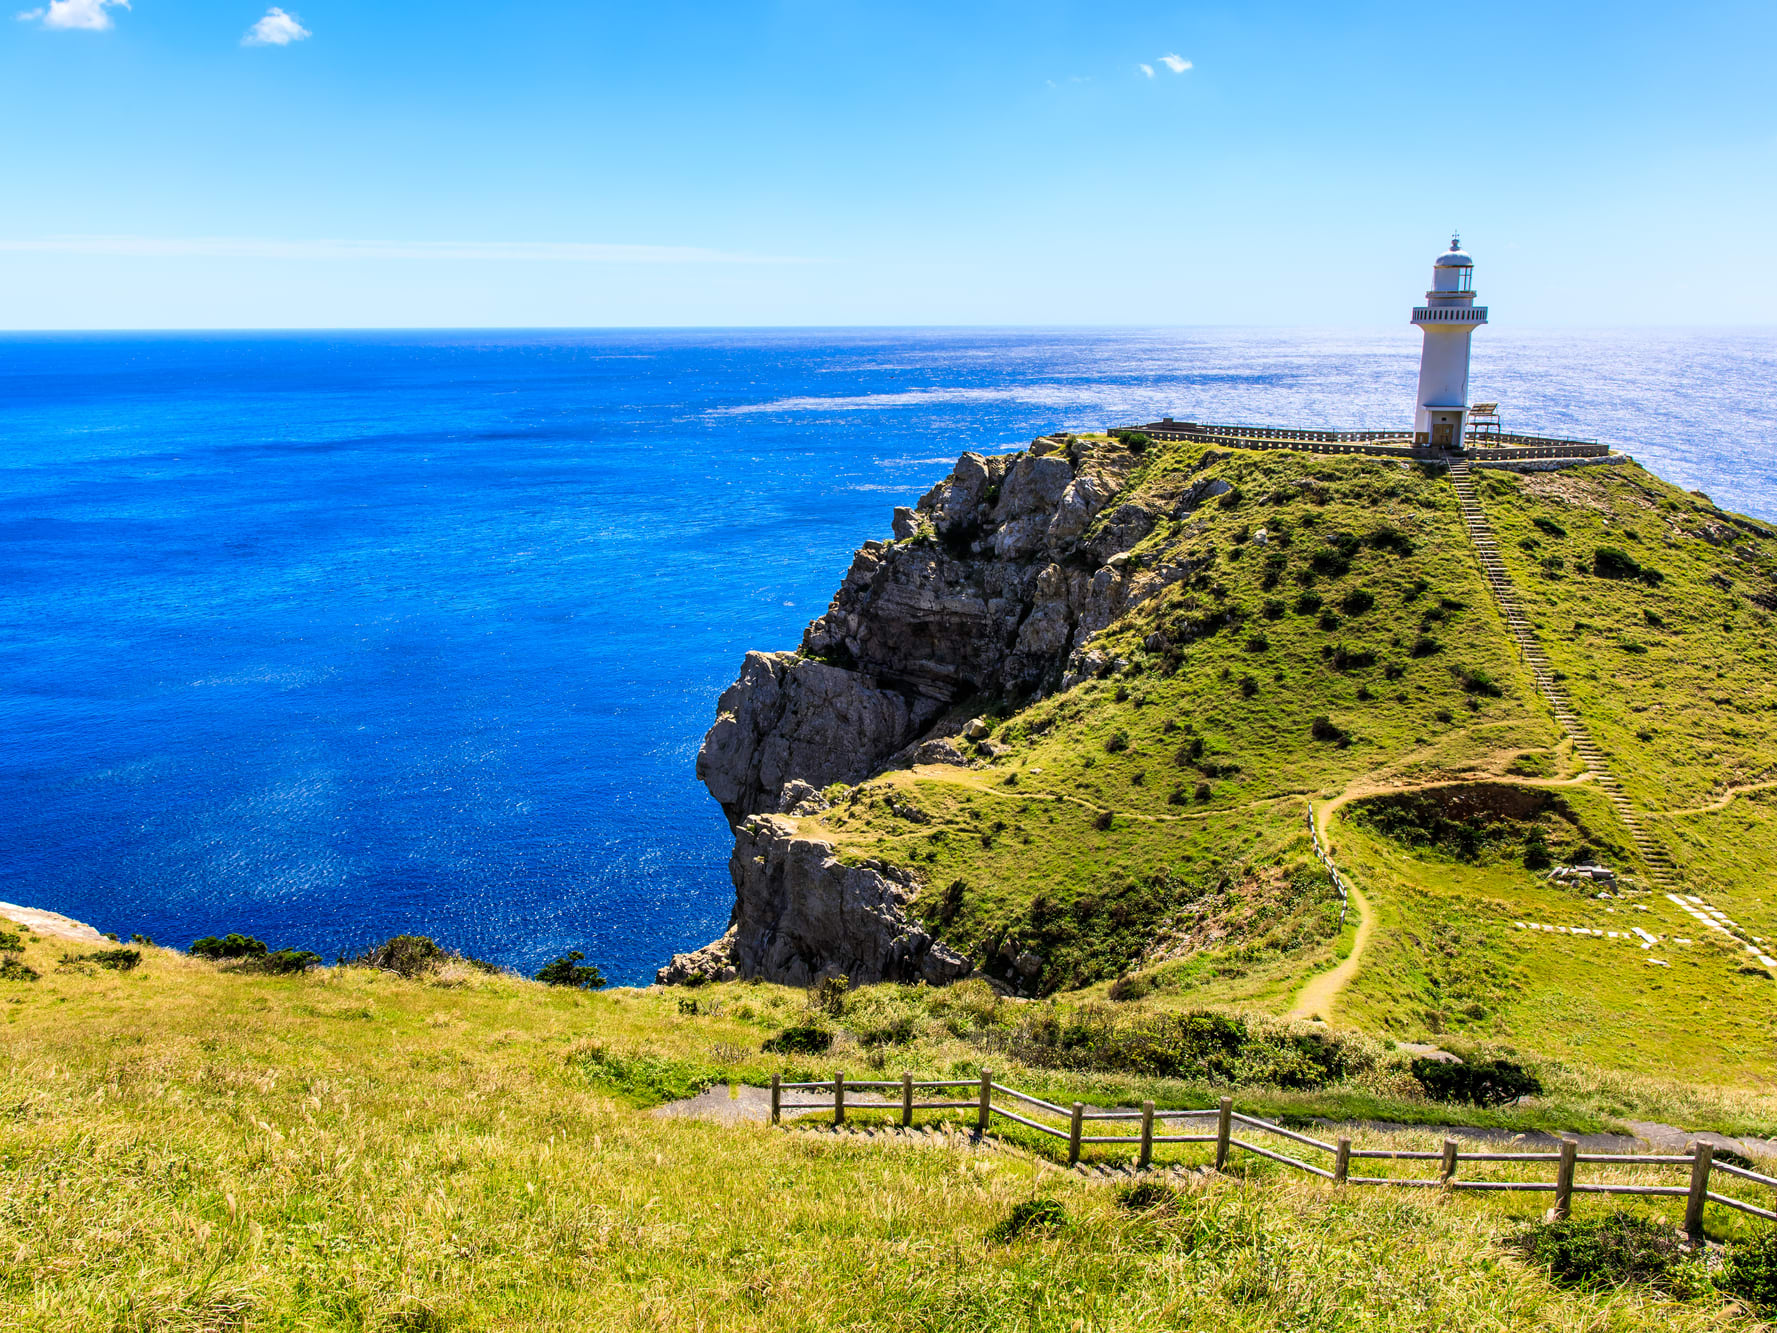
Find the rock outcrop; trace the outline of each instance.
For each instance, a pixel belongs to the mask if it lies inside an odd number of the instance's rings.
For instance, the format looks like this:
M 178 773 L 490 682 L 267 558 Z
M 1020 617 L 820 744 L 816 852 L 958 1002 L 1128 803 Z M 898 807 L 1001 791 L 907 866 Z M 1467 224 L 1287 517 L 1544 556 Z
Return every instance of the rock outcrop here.
M 768 815 L 750 817 L 738 829 L 729 868 L 736 888 L 736 903 L 727 934 L 697 952 L 677 956 L 656 977 L 663 984 L 760 976 L 789 984 L 805 984 L 824 975 L 842 974 L 859 984 L 887 981 L 944 983 L 968 975 L 970 962 L 909 921 L 904 908 L 918 886 L 909 874 L 877 861 L 850 867 L 838 860 L 830 843 L 798 836 L 795 820 Z
M 1095 635 L 1134 605 L 1199 572 L 1186 564 L 1146 563 L 1129 553 L 1164 519 L 1179 519 L 1230 488 L 1214 477 L 1182 478 L 1165 503 L 1127 498 L 1141 456 L 1119 443 L 1048 437 L 1017 454 L 988 457 L 969 452 L 913 507 L 894 510 L 894 543 L 868 542 L 859 549 L 828 610 L 806 628 L 799 653 L 748 652 L 739 679 L 722 694 L 696 769 L 736 830 L 734 920 L 727 937 L 660 970 L 661 982 L 727 973 L 793 981 L 835 967 L 858 980 L 943 974 L 968 964 L 909 924 L 900 907 L 913 892 L 900 872 L 845 870 L 824 844 L 795 840 L 760 815 L 811 811 L 810 798 L 832 783 L 855 784 L 893 764 L 964 761 L 955 707 L 977 697 L 1024 697 L 1071 685 L 1110 665 L 1087 647 Z

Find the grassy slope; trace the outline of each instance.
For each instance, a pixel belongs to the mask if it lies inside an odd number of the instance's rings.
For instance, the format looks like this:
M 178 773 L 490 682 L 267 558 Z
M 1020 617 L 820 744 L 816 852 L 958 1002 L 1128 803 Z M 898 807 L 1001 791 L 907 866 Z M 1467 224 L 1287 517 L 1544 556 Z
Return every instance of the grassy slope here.
M 1118 1208 L 1112 1194 L 1029 1157 L 654 1118 L 638 1108 L 689 1071 L 723 1063 L 759 1078 L 761 1018 L 792 1014 L 802 997 L 770 987 L 720 987 L 721 1014 L 681 1015 L 675 993 L 564 994 L 511 978 L 459 975 L 451 988 L 343 968 L 283 979 L 239 975 L 153 948 L 133 974 L 56 969 L 59 944 L 32 942 L 25 953 L 44 979 L 4 984 L 6 1038 L 0 1063 L 0 1329 L 562 1329 L 1301 1328 L 1691 1330 L 1734 1324 L 1710 1298 L 1683 1304 L 1632 1293 L 1559 1293 L 1502 1244 L 1542 1206 L 1538 1196 L 1440 1199 L 1428 1192 L 1334 1194 L 1258 1166 L 1244 1179 L 1202 1178 L 1172 1215 L 1140 1218 Z M 1039 1193 L 1061 1199 L 1075 1222 L 1067 1232 L 995 1245 L 984 1234 L 1015 1202 Z
M 1205 465 L 1200 447 L 1159 446 L 1128 494 L 1164 511 L 1191 481 L 1218 476 L 1238 488 L 1239 505 L 1206 504 L 1184 522 L 1165 522 L 1133 553 L 1150 564 L 1209 560 L 1203 587 L 1178 584 L 1107 629 L 1094 646 L 1131 664 L 1118 678 L 1091 682 L 999 721 L 994 737 L 1012 752 L 981 771 L 925 767 L 872 780 L 806 831 L 833 838 L 848 857 L 878 856 L 914 868 L 929 885 L 919 909 L 982 960 L 1028 945 L 1049 960 L 1040 987 L 1079 985 L 1172 952 L 1207 945 L 1175 979 L 1200 998 L 1286 1004 L 1304 969 L 1331 961 L 1338 904 L 1307 852 L 1306 802 L 1336 795 L 1377 769 L 1396 768 L 1409 779 L 1485 769 L 1497 757 L 1553 746 L 1557 735 L 1518 664 L 1467 547 L 1455 498 L 1446 483 L 1417 469 L 1367 460 L 1237 452 Z M 1313 574 L 1312 559 L 1339 532 L 1365 538 L 1387 527 L 1408 535 L 1413 554 L 1364 546 L 1344 574 Z M 1374 605 L 1325 629 L 1318 614 L 1295 609 L 1305 591 L 1333 610 L 1360 588 Z M 1501 687 L 1499 698 L 1465 692 L 1452 668 L 1485 672 Z M 1182 627 L 1230 612 L 1244 623 L 1187 641 Z M 1347 748 L 1311 739 L 1310 723 L 1323 715 L 1353 738 Z M 1210 778 L 1178 753 L 1196 737 L 1206 763 L 1238 773 Z M 1158 629 L 1183 647 L 1176 661 L 1141 645 Z M 1341 670 L 1323 652 L 1341 647 L 1376 660 Z M 1438 640 L 1439 651 L 1417 658 L 1410 652 L 1422 629 Z M 1273 588 L 1265 588 L 1266 558 L 1278 552 L 1286 562 Z M 1289 531 L 1289 545 L 1252 539 L 1258 531 Z M 961 879 L 960 901 L 944 902 L 944 890 Z M 901 818 L 910 805 L 929 823 Z
M 1281 1012 L 1307 973 L 1330 965 L 1351 942 L 1335 934 L 1336 900 L 1307 853 L 1305 802 L 1467 776 L 1561 781 L 1579 770 L 1517 659 L 1469 549 L 1452 491 L 1437 475 L 1374 460 L 1233 451 L 1207 462 L 1198 446 L 1157 446 L 1126 496 L 1166 511 L 1187 482 L 1218 475 L 1238 487 L 1237 506 L 1205 505 L 1183 523 L 1164 523 L 1134 553 L 1151 565 L 1209 557 L 1208 587 L 1180 585 L 1111 626 L 1096 643 L 1129 669 L 1001 718 L 994 733 L 1012 752 L 980 770 L 925 767 L 873 780 L 805 831 L 835 840 L 844 854 L 909 864 L 927 883 L 920 911 L 1002 977 L 1023 948 L 1045 958 L 1032 989 L 1087 986 L 1130 967 L 1159 968 L 1163 1003 L 1223 1003 Z M 1703 502 L 1632 466 L 1537 476 L 1487 475 L 1482 492 L 1523 598 L 1581 714 L 1633 795 L 1652 809 L 1701 805 L 1731 786 L 1777 776 L 1777 705 L 1768 614 L 1745 595 L 1772 586 L 1773 550 Z M 1741 962 L 1708 941 L 1674 953 L 1664 974 L 1631 947 L 1515 931 L 1518 918 L 1608 928 L 1623 920 L 1521 871 L 1465 866 L 1390 845 L 1337 820 L 1334 842 L 1377 906 L 1379 933 L 1341 1017 L 1409 1038 L 1461 1036 L 1633 1074 L 1684 1067 L 1729 1085 L 1760 1086 L 1777 1071 L 1768 980 L 1736 971 Z M 1651 820 L 1700 894 L 1761 935 L 1777 935 L 1769 868 L 1777 862 L 1772 793 L 1754 793 L 1718 811 Z M 1376 604 L 1330 630 L 1293 608 L 1301 579 L 1332 533 L 1366 536 L 1386 525 L 1410 535 L 1412 556 L 1366 546 L 1346 574 L 1313 579 L 1326 607 L 1361 586 Z M 1621 869 L 1642 873 L 1626 831 L 1598 796 L 1578 787 L 1566 794 Z M 1142 648 L 1151 633 L 1232 609 L 1245 623 L 1192 640 L 1179 656 Z M 1659 587 L 1590 575 L 1597 546 L 1619 545 L 1664 574 Z M 1698 936 L 1696 924 L 1655 895 L 1635 919 L 1660 935 Z M 1175 756 L 1194 735 L 1211 762 L 1240 766 L 1198 802 L 1199 772 Z M 1278 586 L 1262 587 L 1267 554 L 1251 534 L 1282 527 L 1291 533 Z M 1376 654 L 1375 666 L 1339 671 L 1322 653 L 1334 643 Z M 1346 749 L 1309 739 L 1309 721 L 1323 714 L 1355 738 Z M 1501 697 L 1465 694 L 1451 668 L 1487 672 Z M 1441 640 L 1440 652 L 1415 659 L 1408 647 L 1421 632 Z M 1271 598 L 1291 605 L 1279 619 L 1264 614 Z

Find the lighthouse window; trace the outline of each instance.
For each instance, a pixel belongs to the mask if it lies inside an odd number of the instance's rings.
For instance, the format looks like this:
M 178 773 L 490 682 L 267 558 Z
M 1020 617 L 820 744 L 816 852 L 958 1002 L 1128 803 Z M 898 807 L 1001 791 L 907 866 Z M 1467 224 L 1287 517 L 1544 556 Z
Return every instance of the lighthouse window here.
M 1468 291 L 1472 290 L 1472 269 L 1465 268 L 1460 271 L 1459 280 L 1459 291 Z

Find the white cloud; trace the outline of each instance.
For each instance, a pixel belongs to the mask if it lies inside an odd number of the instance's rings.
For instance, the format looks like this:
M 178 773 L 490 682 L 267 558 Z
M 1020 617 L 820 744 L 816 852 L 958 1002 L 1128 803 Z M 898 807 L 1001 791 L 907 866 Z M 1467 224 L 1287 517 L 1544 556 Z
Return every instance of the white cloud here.
M 267 13 L 253 25 L 242 39 L 242 45 L 269 45 L 284 46 L 308 38 L 311 34 L 295 16 L 276 6 L 268 9 Z
M 17 17 L 20 21 L 31 22 L 41 20 L 44 27 L 53 29 L 102 31 L 114 27 L 113 21 L 107 10 L 112 7 L 130 8 L 128 0 L 51 0 L 46 8 L 39 8 L 19 13 Z
M 184 257 L 292 260 L 442 260 L 598 263 L 796 263 L 808 261 L 779 257 L 728 253 L 699 247 L 638 244 L 512 241 L 479 242 L 354 240 L 338 239 L 292 240 L 216 237 L 170 238 L 115 235 L 0 239 L 0 253 L 41 253 L 141 257 Z
M 1155 76 L 1155 71 L 1152 65 L 1145 63 L 1138 63 L 1137 68 L 1146 78 L 1153 79 Z
M 1169 54 L 1159 57 L 1160 63 L 1164 64 L 1173 74 L 1181 74 L 1193 68 L 1193 63 L 1176 54 Z

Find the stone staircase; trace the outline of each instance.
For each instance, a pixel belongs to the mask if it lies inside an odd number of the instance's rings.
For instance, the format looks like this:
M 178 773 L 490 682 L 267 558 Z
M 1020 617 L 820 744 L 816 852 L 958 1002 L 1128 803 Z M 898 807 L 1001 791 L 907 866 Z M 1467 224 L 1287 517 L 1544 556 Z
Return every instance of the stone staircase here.
M 1499 553 L 1494 533 L 1478 498 L 1469 461 L 1459 458 L 1449 464 L 1449 476 L 1460 502 L 1467 531 L 1504 618 L 1539 689 L 1552 707 L 1555 717 L 1574 743 L 1575 749 L 1629 831 L 1657 889 L 1670 893 L 1677 885 L 1676 868 L 1669 854 L 1650 837 L 1644 824 L 1562 690 L 1520 604 Z

